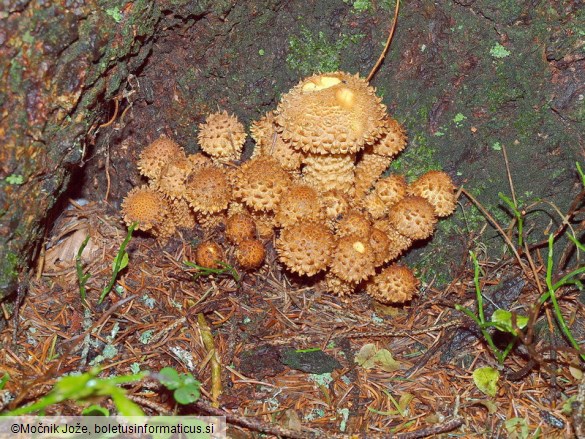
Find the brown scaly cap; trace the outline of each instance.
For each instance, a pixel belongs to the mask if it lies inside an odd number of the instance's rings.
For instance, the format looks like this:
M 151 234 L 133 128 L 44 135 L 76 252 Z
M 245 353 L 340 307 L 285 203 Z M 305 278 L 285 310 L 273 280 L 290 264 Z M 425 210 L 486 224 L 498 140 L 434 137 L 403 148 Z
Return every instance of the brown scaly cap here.
M 371 276 L 375 273 L 375 257 L 374 250 L 370 243 L 369 237 L 362 237 L 354 235 L 349 235 L 338 240 L 332 260 L 330 269 L 332 273 L 341 279 L 348 282 L 359 282 Z
M 334 242 L 333 236 L 325 225 L 311 222 L 300 222 L 288 228 L 283 229 L 279 237 L 276 242 L 276 248 L 278 252 L 280 261 L 291 271 L 303 275 L 311 276 L 327 268 Z
M 343 215 L 343 217 L 337 222 L 336 229 L 336 237 L 344 237 L 350 235 L 355 235 L 361 237 L 369 237 L 372 223 L 368 215 L 356 210 L 352 210 Z
M 360 150 L 366 142 L 378 136 L 386 111 L 385 106 L 366 81 L 358 76 L 342 72 L 334 72 L 314 75 L 303 80 L 289 92 L 283 96 L 276 112 L 276 122 L 281 127 L 283 139 L 291 142 L 294 148 L 307 152 L 321 154 L 341 154 L 354 153 Z
M 186 158 L 183 148 L 169 138 L 161 137 L 148 145 L 141 153 L 137 165 L 142 175 L 143 175 L 150 179 L 156 180 L 159 176 L 163 168 L 170 162 Z
M 261 156 L 245 162 L 240 168 L 236 176 L 235 195 L 251 208 L 260 211 L 273 211 L 277 206 L 283 194 L 291 183 L 291 179 L 289 175 L 279 164 L 274 158 L 267 156 Z
M 226 222 L 225 236 L 228 240 L 236 244 L 248 239 L 255 239 L 257 231 L 256 225 L 252 216 L 242 210 L 241 212 L 235 213 L 229 216 Z
M 389 116 L 386 116 L 383 121 L 383 125 L 381 129 L 381 134 L 375 142 L 373 142 L 372 147 L 373 152 L 378 155 L 392 158 L 405 148 L 407 141 L 407 137 L 405 132 L 401 125 L 395 120 Z
M 146 186 L 142 186 L 133 188 L 122 202 L 122 214 L 125 222 L 129 227 L 133 222 L 138 222 L 138 230 L 148 231 L 159 226 L 161 224 L 171 220 L 167 218 L 170 211 L 170 207 L 163 194 Z
M 225 171 L 219 167 L 214 165 L 196 167 L 186 180 L 186 188 L 184 196 L 194 210 L 205 214 L 218 212 L 226 209 L 231 199 L 232 191 Z
M 366 292 L 375 299 L 383 303 L 403 303 L 412 299 L 414 295 L 417 291 L 419 286 L 419 281 L 408 267 L 396 264 L 393 264 L 382 271 L 367 282 L 366 288 Z
M 197 265 L 207 268 L 216 269 L 222 268 L 222 265 L 218 262 L 223 262 L 225 258 L 224 252 L 220 246 L 216 243 L 212 241 L 206 241 L 201 243 L 196 247 L 195 252 L 195 256 Z
M 454 212 L 456 206 L 455 187 L 449 175 L 441 171 L 429 171 L 423 175 L 411 184 L 409 190 L 410 193 L 424 198 L 432 204 L 438 217 L 445 217 Z
M 414 240 L 425 239 L 432 235 L 437 219 L 433 206 L 424 198 L 416 196 L 407 196 L 394 205 L 391 210 L 388 217 L 391 223 L 399 233 Z
M 222 162 L 234 161 L 239 159 L 246 139 L 246 133 L 243 125 L 240 123 L 235 115 L 230 115 L 225 111 L 209 114 L 205 123 L 199 124 L 198 140 L 202 150 L 208 154 L 215 160 Z
M 238 244 L 236 248 L 236 260 L 241 267 L 246 270 L 253 270 L 259 268 L 265 260 L 265 249 L 263 244 L 259 241 L 255 239 L 245 239 Z
M 297 171 L 301 168 L 303 156 L 300 152 L 294 149 L 290 143 L 283 140 L 281 135 L 277 130 L 277 126 L 275 125 L 273 112 L 268 112 L 266 115 L 257 121 L 253 122 L 250 129 L 252 136 L 256 142 L 252 157 L 253 158 L 263 155 L 272 156 L 279 162 L 282 168 L 288 171 Z
M 293 184 L 283 195 L 275 213 L 275 218 L 278 225 L 282 227 L 288 227 L 301 220 L 320 222 L 324 219 L 324 215 L 317 190 L 308 185 L 302 184 Z

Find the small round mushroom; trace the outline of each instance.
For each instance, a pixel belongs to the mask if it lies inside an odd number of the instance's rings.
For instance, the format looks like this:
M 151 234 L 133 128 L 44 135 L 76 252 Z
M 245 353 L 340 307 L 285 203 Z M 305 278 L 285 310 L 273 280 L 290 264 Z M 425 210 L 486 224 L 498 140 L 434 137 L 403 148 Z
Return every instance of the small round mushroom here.
M 226 224 L 225 234 L 227 239 L 231 242 L 237 244 L 245 240 L 256 238 L 257 229 L 253 218 L 247 213 L 242 211 L 233 214 L 228 217 Z
M 383 303 L 403 303 L 412 299 L 417 290 L 419 285 L 419 281 L 408 267 L 402 265 L 394 264 L 383 270 L 367 282 L 366 287 L 366 292 L 375 299 Z
M 340 278 L 334 274 L 330 271 L 328 271 L 325 276 L 325 284 L 328 292 L 343 297 L 350 295 L 355 292 L 356 286 L 357 288 L 357 283 L 353 282 L 349 282 Z
M 368 215 L 356 210 L 352 210 L 342 216 L 337 223 L 336 228 L 336 236 L 340 238 L 350 235 L 353 235 L 361 237 L 369 237 L 372 223 Z
M 429 171 L 420 177 L 410 185 L 409 191 L 410 193 L 424 198 L 432 204 L 438 217 L 445 217 L 454 212 L 456 206 L 455 187 L 449 175 L 441 171 Z
M 405 132 L 401 125 L 394 119 L 387 115 L 384 119 L 380 137 L 372 144 L 374 153 L 380 155 L 380 156 L 391 157 L 395 156 L 405 148 L 407 141 L 407 137 Z
M 125 222 L 129 227 L 133 222 L 138 222 L 137 230 L 150 231 L 156 236 L 170 236 L 174 231 L 174 224 L 170 217 L 170 206 L 168 202 L 161 193 L 147 186 L 143 186 L 133 188 L 122 202 L 122 214 Z
M 222 249 L 216 242 L 212 241 L 205 241 L 199 244 L 198 244 L 195 250 L 195 257 L 197 265 L 207 268 L 214 269 L 218 269 L 223 267 L 219 262 L 223 262 L 225 258 L 224 253 Z
M 219 212 L 226 209 L 231 199 L 232 190 L 225 171 L 219 167 L 214 165 L 205 165 L 194 169 L 187 179 L 184 196 L 194 210 L 205 214 Z
M 292 226 L 282 230 L 279 237 L 276 242 L 276 248 L 281 262 L 291 271 L 303 275 L 311 276 L 327 268 L 331 258 L 332 250 L 334 243 L 334 238 L 327 226 L 319 223 L 307 222 L 298 222 Z
M 394 205 L 391 210 L 388 217 L 391 223 L 399 233 L 414 240 L 425 239 L 432 235 L 437 219 L 433 206 L 424 198 L 416 196 L 407 196 Z
M 406 196 L 408 188 L 407 182 L 403 176 L 398 174 L 392 174 L 388 176 L 380 179 L 374 184 L 374 192 L 384 203 L 389 208 L 390 208 L 399 201 Z
M 259 268 L 265 260 L 265 249 L 263 244 L 259 241 L 255 239 L 246 239 L 237 244 L 235 256 L 238 263 L 244 270 L 253 270 Z
M 240 168 L 236 176 L 236 182 L 234 191 L 236 196 L 244 201 L 249 207 L 258 211 L 273 211 L 277 206 L 283 194 L 291 183 L 291 179 L 289 175 L 274 158 L 267 156 L 261 156 L 245 162 Z
M 142 175 L 143 175 L 150 179 L 154 180 L 158 179 L 163 168 L 170 162 L 187 158 L 182 147 L 181 147 L 171 139 L 165 137 L 161 137 L 147 146 L 141 153 L 137 165 Z
M 172 200 L 182 198 L 186 188 L 185 183 L 187 177 L 191 171 L 192 166 L 188 159 L 184 158 L 180 158 L 166 164 L 162 169 L 158 177 L 153 184 L 159 191 L 163 192 L 166 196 Z
M 202 150 L 208 154 L 216 161 L 220 163 L 239 160 L 246 137 L 244 126 L 240 123 L 235 115 L 230 115 L 225 111 L 209 114 L 206 119 L 206 122 L 199 125 L 198 140 Z
M 330 267 L 331 272 L 344 281 L 357 283 L 371 276 L 375 273 L 375 254 L 368 237 L 354 235 L 350 235 L 339 239 L 335 248 Z
M 276 210 L 275 215 L 276 222 L 282 227 L 290 226 L 301 220 L 319 222 L 324 220 L 324 216 L 318 192 L 314 188 L 309 185 L 303 184 L 292 184 L 289 188 L 282 196 L 279 205 Z

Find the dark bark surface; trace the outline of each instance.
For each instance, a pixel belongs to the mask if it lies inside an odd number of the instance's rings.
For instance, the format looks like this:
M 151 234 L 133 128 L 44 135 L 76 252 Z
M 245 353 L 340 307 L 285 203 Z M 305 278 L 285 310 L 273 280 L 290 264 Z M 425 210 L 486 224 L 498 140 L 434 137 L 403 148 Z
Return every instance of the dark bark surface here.
M 0 298 L 14 290 L 17 272 L 30 264 L 41 245 L 48 213 L 69 186 L 76 186 L 78 195 L 103 200 L 106 189 L 105 166 L 111 181 L 110 201 L 114 208 L 128 188 L 140 181 L 133 162 L 142 147 L 163 132 L 180 141 L 190 152 L 196 151 L 196 124 L 217 107 L 236 113 L 245 124 L 274 108 L 279 96 L 311 72 L 340 69 L 366 75 L 378 56 L 386 38 L 393 6 L 385 1 L 300 0 L 224 1 L 64 1 L 56 2 L 2 0 L 0 10 Z M 390 54 L 373 81 L 391 112 L 409 130 L 410 146 L 391 168 L 412 178 L 430 168 L 443 167 L 461 184 L 465 184 L 487 207 L 497 208 L 499 192 L 510 193 L 501 147 L 506 147 L 517 194 L 523 203 L 545 197 L 564 209 L 576 190 L 575 161 L 581 158 L 585 128 L 585 59 L 583 26 L 585 14 L 580 2 L 468 0 L 464 1 L 410 1 L 402 6 L 399 24 Z M 462 243 L 446 225 L 442 238 L 436 238 L 422 259 L 443 263 Z M 456 217 L 451 224 L 478 226 L 477 216 Z M 115 114 L 114 123 L 103 126 Z

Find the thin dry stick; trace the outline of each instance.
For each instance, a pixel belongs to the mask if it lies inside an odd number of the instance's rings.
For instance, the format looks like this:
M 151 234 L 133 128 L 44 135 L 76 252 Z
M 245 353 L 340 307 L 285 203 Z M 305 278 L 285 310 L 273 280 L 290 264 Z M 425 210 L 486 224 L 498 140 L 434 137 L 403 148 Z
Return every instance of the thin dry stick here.
M 435 435 L 448 432 L 456 429 L 463 425 L 463 420 L 458 417 L 452 419 L 441 424 L 433 426 L 410 432 L 397 434 L 391 437 L 398 439 L 417 439 Z
M 217 352 L 215 348 L 214 340 L 209 326 L 203 314 L 199 312 L 198 317 L 198 324 L 203 342 L 206 349 L 211 355 L 211 371 L 212 387 L 211 391 L 212 399 L 212 405 L 215 407 L 219 407 L 219 403 L 218 399 L 222 392 L 221 373 L 221 366 Z
M 488 220 L 498 231 L 509 246 L 517 259 L 520 266 L 526 273 L 526 267 L 521 258 L 517 250 L 504 231 L 491 215 L 469 192 L 462 188 L 461 191 L 482 213 Z
M 397 0 L 395 9 L 393 22 L 384 49 L 373 68 L 371 70 L 366 79 L 367 82 L 369 82 L 377 71 L 385 57 L 390 46 L 395 30 L 397 22 L 400 2 L 401 1 Z
M 250 418 L 238 415 L 228 411 L 217 408 L 201 400 L 200 400 L 193 404 L 201 410 L 212 416 L 225 416 L 227 423 L 244 427 L 261 433 L 282 437 L 297 439 L 304 439 L 316 437 L 315 435 L 308 433 L 303 433 L 284 428 L 277 425 L 269 425 L 253 418 Z
M 517 200 L 516 199 L 514 186 L 511 174 L 505 145 L 502 145 L 502 150 L 503 154 L 509 183 L 512 196 L 512 199 L 515 207 L 518 208 Z

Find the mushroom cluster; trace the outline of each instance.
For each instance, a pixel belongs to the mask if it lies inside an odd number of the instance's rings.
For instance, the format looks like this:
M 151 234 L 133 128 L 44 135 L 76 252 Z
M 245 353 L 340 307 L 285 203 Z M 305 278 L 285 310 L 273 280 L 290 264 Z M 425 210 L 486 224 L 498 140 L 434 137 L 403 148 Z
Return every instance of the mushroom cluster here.
M 138 221 L 141 229 L 166 239 L 178 228 L 192 228 L 196 224 L 208 229 L 221 226 L 225 232 L 226 241 L 236 246 L 235 259 L 244 270 L 255 270 L 262 265 L 265 255 L 264 243 L 273 237 L 278 258 L 288 271 L 307 277 L 319 276 L 328 291 L 344 297 L 362 288 L 375 299 L 385 303 L 402 303 L 411 299 L 418 289 L 418 281 L 409 268 L 395 262 L 415 241 L 428 239 L 434 231 L 438 218 L 448 216 L 455 208 L 455 187 L 449 176 L 442 171 L 430 171 L 409 184 L 402 175 L 384 175 L 393 158 L 406 147 L 406 135 L 402 127 L 390 115 L 373 88 L 362 78 L 342 72 L 332 72 L 308 77 L 283 96 L 278 106 L 250 126 L 255 146 L 252 158 L 239 164 L 246 135 L 241 122 L 226 112 L 211 114 L 199 128 L 198 139 L 203 152 L 187 156 L 182 148 L 167 138 L 158 139 L 142 151 L 138 163 L 139 170 L 149 181 L 149 186 L 133 189 L 123 202 L 122 211 L 126 224 Z

